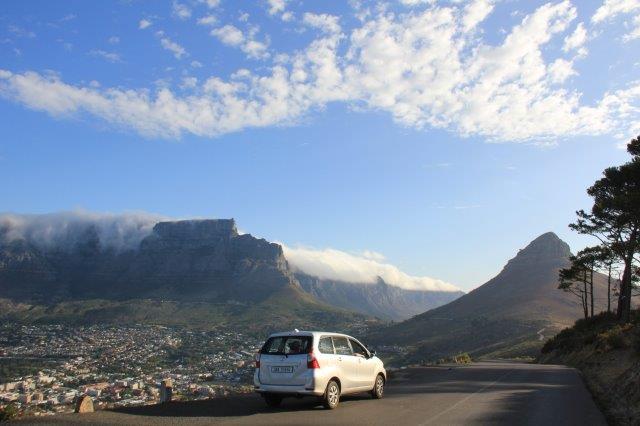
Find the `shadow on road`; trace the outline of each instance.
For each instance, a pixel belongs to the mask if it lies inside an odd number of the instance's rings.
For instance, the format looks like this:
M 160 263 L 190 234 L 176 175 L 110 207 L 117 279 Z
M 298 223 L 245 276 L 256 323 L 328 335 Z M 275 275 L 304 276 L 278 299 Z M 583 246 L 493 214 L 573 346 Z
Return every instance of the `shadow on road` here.
M 308 397 L 299 399 L 294 397 L 284 399 L 281 406 L 277 408 L 267 407 L 261 396 L 255 395 L 240 395 L 227 397 L 196 401 L 179 401 L 168 403 L 137 407 L 120 407 L 112 411 L 132 415 L 170 417 L 240 417 L 263 413 L 291 412 L 300 411 L 325 410 L 319 399 Z M 351 401 L 371 400 L 371 396 L 363 395 L 346 396 L 342 398 L 341 403 L 347 403 Z

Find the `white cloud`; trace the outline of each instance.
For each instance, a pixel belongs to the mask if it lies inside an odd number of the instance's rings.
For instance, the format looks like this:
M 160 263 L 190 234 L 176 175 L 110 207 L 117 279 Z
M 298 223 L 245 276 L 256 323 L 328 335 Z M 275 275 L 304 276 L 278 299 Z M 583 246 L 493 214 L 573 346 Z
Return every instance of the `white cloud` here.
M 185 56 L 188 56 L 188 54 L 182 46 L 166 37 L 162 37 L 160 41 L 161 41 L 161 45 L 164 49 L 168 50 L 173 53 L 174 57 L 177 59 L 181 59 Z
M 567 79 L 572 76 L 577 74 L 573 67 L 573 62 L 569 61 L 559 58 L 554 61 L 549 67 L 550 78 L 552 82 L 558 84 L 563 83 Z
M 435 0 L 399 0 L 401 4 L 402 4 L 406 6 L 413 6 L 424 5 L 429 4 L 429 5 L 433 4 L 437 1 Z
M 139 29 L 145 29 L 152 25 L 152 22 L 149 20 L 145 19 L 141 19 L 138 25 Z
M 605 0 L 601 6 L 596 11 L 592 17 L 592 22 L 597 23 L 607 20 L 612 19 L 621 14 L 627 14 L 640 9 L 640 0 Z
M 270 15 L 274 15 L 285 11 L 286 3 L 287 0 L 267 0 L 268 4 L 269 7 L 268 12 Z
M 187 5 L 174 1 L 172 5 L 172 11 L 173 15 L 182 20 L 185 20 L 190 18 L 192 14 L 191 10 Z
M 141 212 L 136 212 L 119 214 L 99 213 L 94 213 L 78 210 L 78 211 L 36 215 L 0 214 L 0 228 L 3 232 L 0 236 L 9 241 L 17 239 L 26 239 L 39 248 L 49 248 L 56 247 L 69 250 L 90 228 L 94 228 L 102 246 L 120 251 L 125 250 L 137 249 L 141 240 L 151 233 L 154 226 L 157 222 L 168 219 L 163 216 Z
M 196 60 L 195 60 L 190 63 L 190 64 L 192 68 L 201 68 L 203 66 L 202 63 Z
M 221 1 L 219 0 L 202 0 L 200 1 L 206 4 L 208 8 L 212 9 L 216 8 L 220 5 Z
M 294 14 L 291 12 L 286 10 L 286 5 L 289 0 L 267 0 L 268 8 L 268 13 L 273 16 L 279 14 L 282 21 L 288 22 L 294 19 Z
M 624 37 L 624 41 L 630 41 L 640 39 L 640 13 L 633 18 L 633 24 L 634 28 L 627 34 Z
M 223 43 L 232 46 L 238 46 L 244 42 L 245 38 L 241 30 L 236 27 L 232 25 L 225 25 L 225 26 L 218 28 L 211 31 L 211 35 L 216 37 Z
M 601 6 L 596 11 L 591 19 L 593 23 L 600 23 L 604 21 L 612 20 L 621 15 L 635 14 L 634 15 L 631 22 L 626 22 L 625 24 L 632 27 L 632 30 L 623 37 L 624 41 L 631 41 L 640 38 L 640 0 L 605 0 Z
M 247 36 L 239 29 L 232 25 L 228 24 L 224 26 L 213 30 L 210 33 L 217 38 L 223 43 L 230 46 L 238 47 L 251 58 L 256 59 L 263 59 L 269 56 L 267 51 L 268 47 L 266 43 L 258 41 L 253 38 L 254 33 L 250 32 Z
M 176 94 L 168 86 L 152 91 L 148 89 L 94 88 L 65 83 L 58 76 L 31 72 L 5 74 L 0 79 L 0 94 L 33 109 L 42 110 L 56 116 L 87 113 L 148 136 L 174 138 L 186 133 L 210 137 L 251 127 L 293 124 L 303 116 L 332 102 L 345 102 L 359 111 L 372 110 L 389 113 L 397 123 L 408 127 L 445 129 L 463 136 L 481 136 L 494 141 L 533 141 L 547 143 L 563 136 L 608 134 L 627 138 L 637 130 L 640 119 L 640 80 L 602 94 L 599 100 L 584 102 L 580 92 L 565 85 L 574 73 L 571 60 L 559 56 L 546 47 L 553 39 L 573 48 L 578 46 L 577 27 L 567 39 L 567 32 L 578 14 L 569 0 L 542 5 L 510 29 L 499 43 L 488 43 L 478 34 L 466 32 L 488 16 L 481 12 L 465 22 L 471 3 L 451 3 L 397 13 L 382 10 L 368 16 L 361 24 L 343 35 L 333 32 L 321 32 L 306 48 L 284 55 L 274 55 L 271 65 L 233 74 L 227 80 L 217 76 L 205 77 L 187 94 Z M 267 57 L 267 43 L 254 40 L 256 30 L 245 33 L 230 24 L 213 30 L 212 34 L 226 44 L 240 48 L 252 57 Z M 184 48 L 174 45 L 176 57 L 185 56 Z
M 120 42 L 120 38 L 116 36 L 112 36 L 108 39 L 108 43 L 111 44 L 118 44 Z
M 183 89 L 191 89 L 196 87 L 197 85 L 198 79 L 195 77 L 182 77 L 182 82 L 180 86 Z
M 110 62 L 115 63 L 122 62 L 120 55 L 114 52 L 109 52 L 102 50 L 98 49 L 94 49 L 94 50 L 89 51 L 89 55 L 97 57 L 100 57 Z
M 218 20 L 217 19 L 214 15 L 209 15 L 202 17 L 197 20 L 197 24 L 202 25 L 213 25 L 217 24 Z
M 572 50 L 581 48 L 587 40 L 587 32 L 583 23 L 579 23 L 573 33 L 565 38 L 563 46 L 563 51 L 568 52 Z
M 478 24 L 485 20 L 485 19 L 492 11 L 494 7 L 494 0 L 473 0 L 466 5 L 463 12 L 462 22 L 464 31 L 468 32 L 476 28 Z
M 356 255 L 329 248 L 321 250 L 300 247 L 294 248 L 283 245 L 283 249 L 286 259 L 294 269 L 322 279 L 365 284 L 375 284 L 380 277 L 388 284 L 394 286 L 412 290 L 443 291 L 460 291 L 457 287 L 443 281 L 428 277 L 412 276 L 401 271 L 395 266 L 388 263 L 383 263 L 384 257 L 376 253 L 372 256 L 373 252 L 366 252 L 362 255 Z
M 339 22 L 339 17 L 327 14 L 323 14 L 305 13 L 303 17 L 303 23 L 309 26 L 320 30 L 329 33 L 339 33 L 341 29 Z

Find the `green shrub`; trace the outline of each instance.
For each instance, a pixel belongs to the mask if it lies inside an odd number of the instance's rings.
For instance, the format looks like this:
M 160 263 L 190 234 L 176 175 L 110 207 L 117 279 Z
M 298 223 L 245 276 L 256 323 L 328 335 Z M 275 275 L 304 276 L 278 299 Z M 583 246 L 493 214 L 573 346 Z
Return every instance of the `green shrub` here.
M 3 407 L 0 407 L 0 422 L 5 422 L 14 419 L 18 414 L 18 410 L 14 404 L 10 404 Z

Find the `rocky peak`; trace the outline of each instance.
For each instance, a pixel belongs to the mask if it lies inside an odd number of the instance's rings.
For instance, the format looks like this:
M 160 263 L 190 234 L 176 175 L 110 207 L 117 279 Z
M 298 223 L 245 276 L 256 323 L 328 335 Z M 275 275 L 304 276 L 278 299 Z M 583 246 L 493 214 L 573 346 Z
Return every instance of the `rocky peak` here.
M 552 262 L 566 262 L 571 255 L 570 246 L 562 240 L 553 232 L 548 232 L 541 235 L 528 244 L 525 248 L 520 250 L 516 256 L 508 262 L 507 267 L 515 265 L 527 265 Z

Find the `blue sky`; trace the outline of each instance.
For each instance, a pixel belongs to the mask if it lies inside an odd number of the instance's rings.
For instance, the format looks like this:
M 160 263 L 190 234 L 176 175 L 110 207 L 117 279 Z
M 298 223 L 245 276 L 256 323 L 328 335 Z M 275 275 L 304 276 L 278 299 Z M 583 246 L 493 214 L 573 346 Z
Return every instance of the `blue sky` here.
M 475 1 L 311 2 L 277 0 L 248 2 L 182 0 L 177 2 L 141 1 L 89 2 L 4 1 L 0 15 L 0 212 L 41 213 L 81 209 L 96 212 L 146 211 L 170 217 L 234 217 L 244 231 L 291 246 L 322 250 L 329 260 L 335 252 L 395 265 L 412 277 L 433 277 L 469 290 L 485 281 L 534 236 L 553 230 L 576 249 L 589 242 L 567 230 L 575 210 L 590 206 L 585 190 L 606 167 L 627 160 L 622 144 L 640 132 L 640 0 L 551 1 Z

